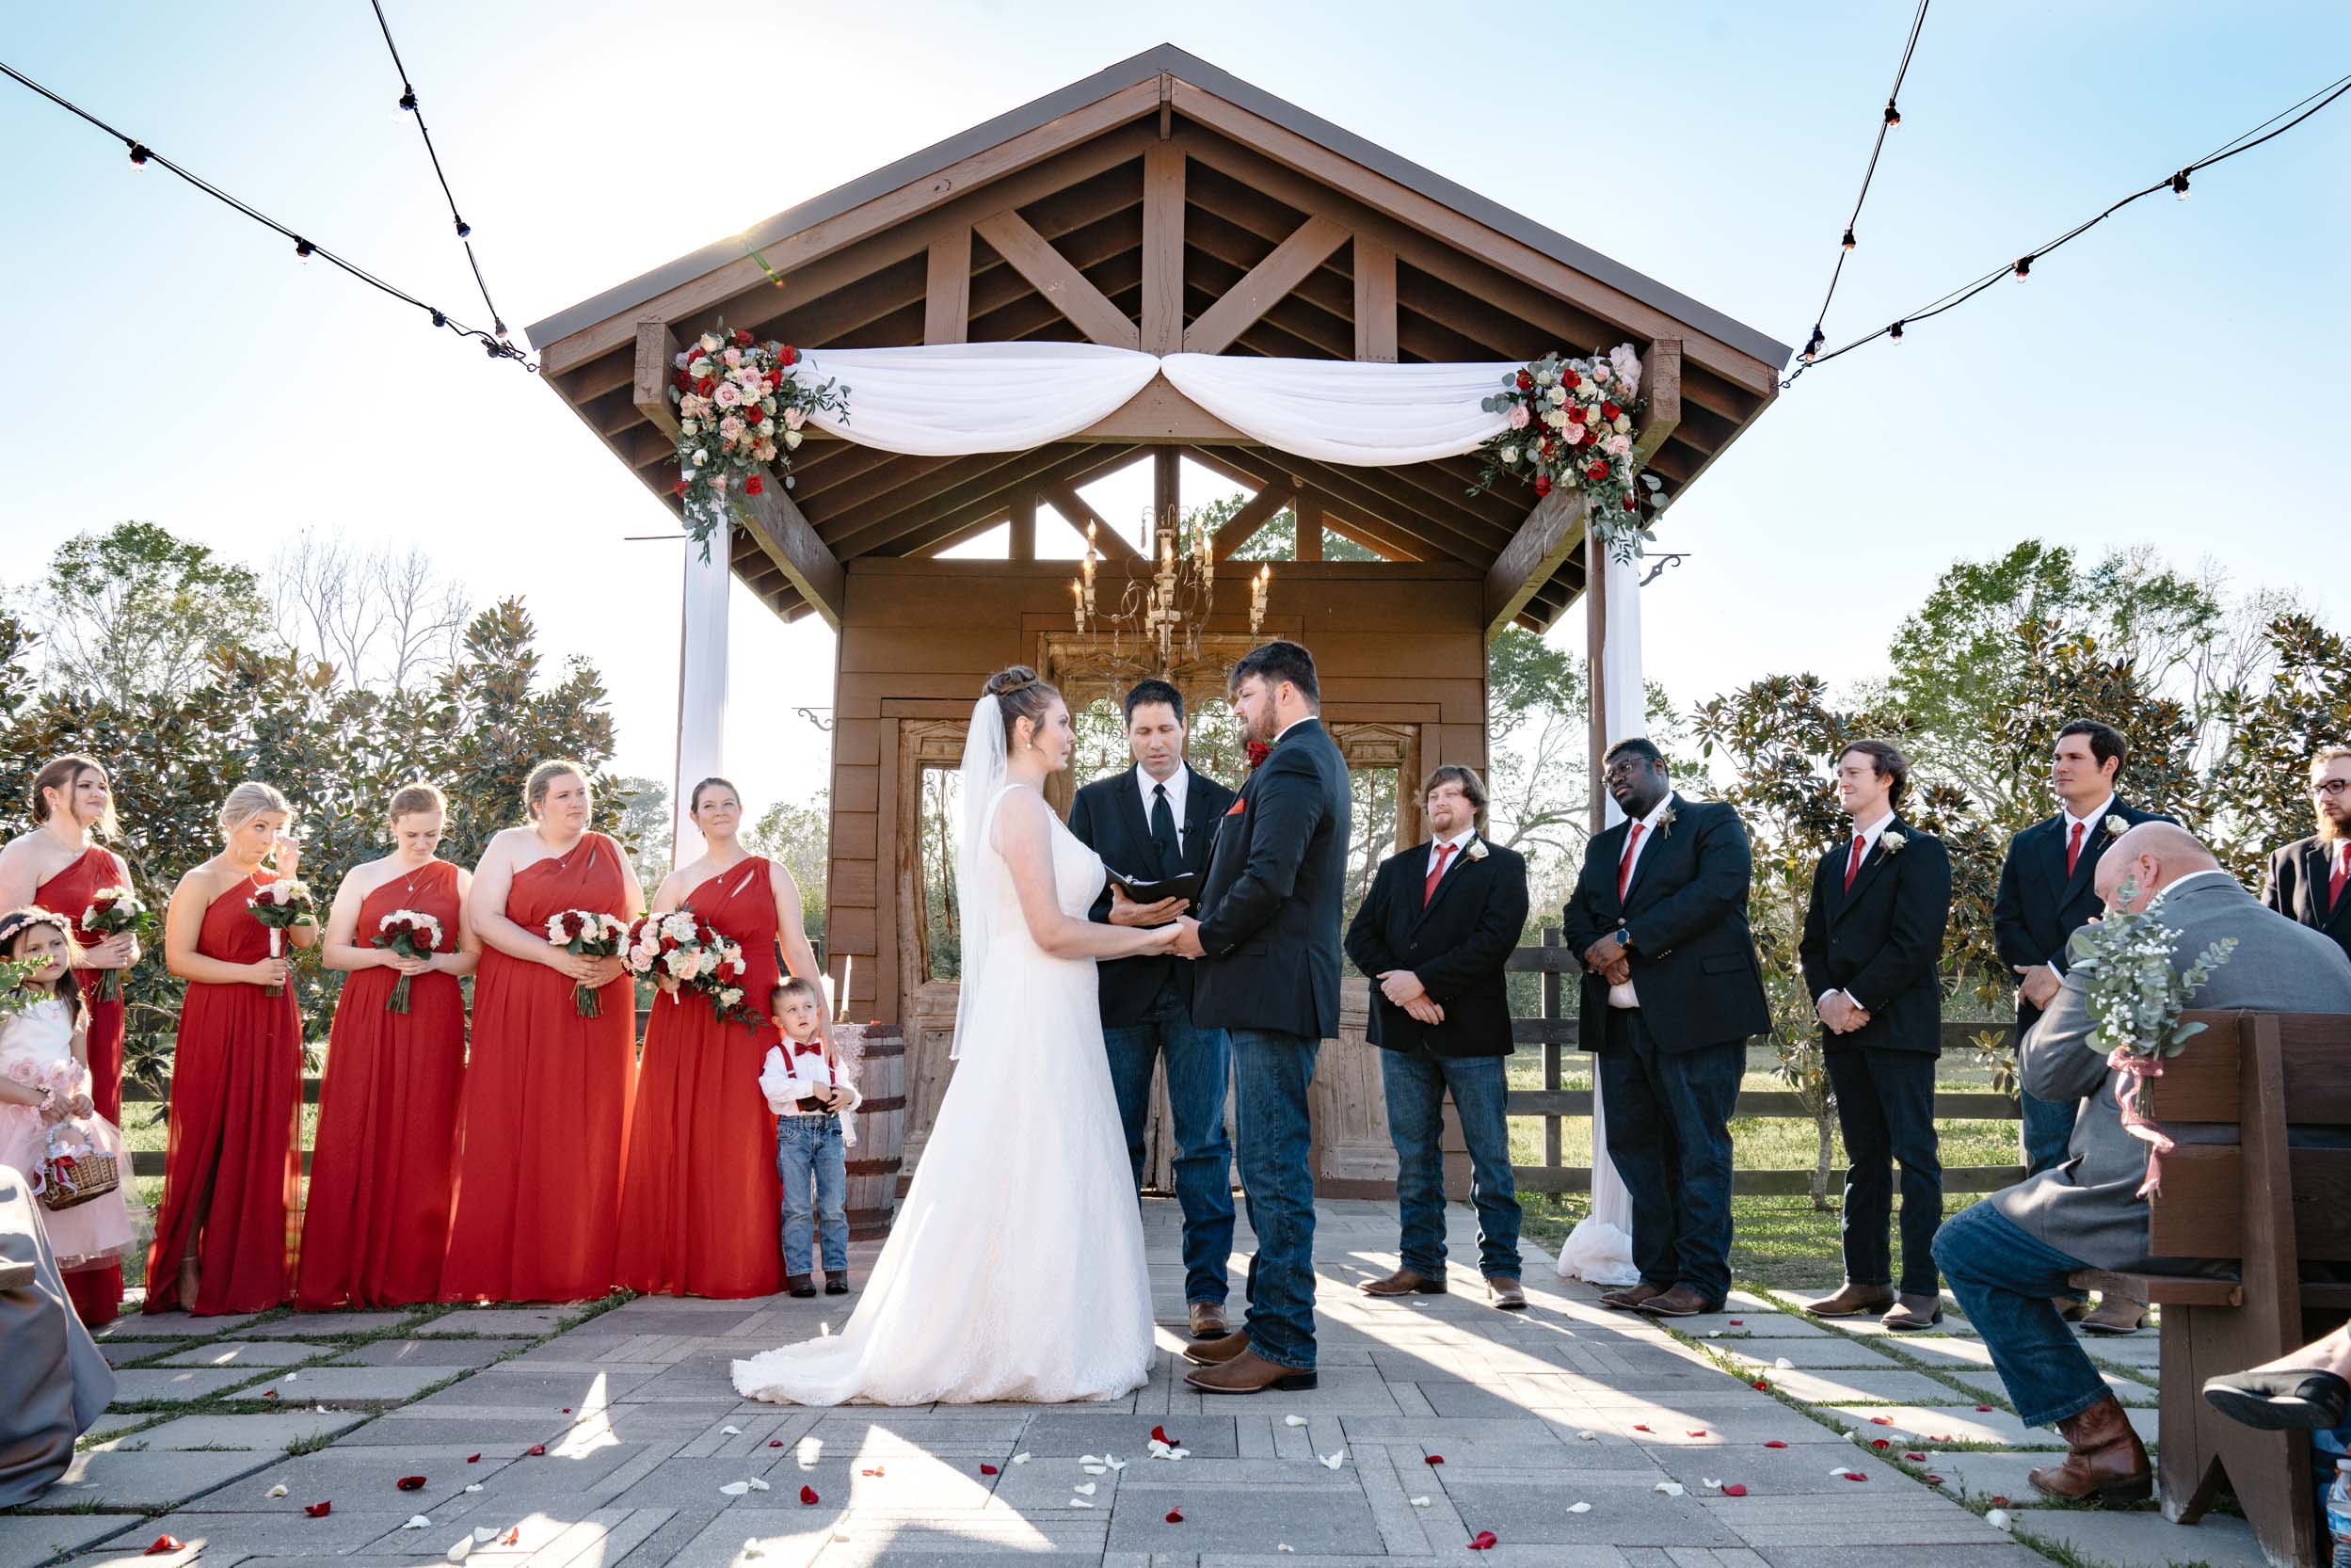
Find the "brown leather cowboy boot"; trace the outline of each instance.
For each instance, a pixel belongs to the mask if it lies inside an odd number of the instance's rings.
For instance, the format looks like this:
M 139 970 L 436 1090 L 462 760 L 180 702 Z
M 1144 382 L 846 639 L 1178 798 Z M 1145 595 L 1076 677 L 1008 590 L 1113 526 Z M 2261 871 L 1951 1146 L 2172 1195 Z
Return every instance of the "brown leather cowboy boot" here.
M 1397 1297 L 1411 1294 L 1446 1294 L 1447 1288 L 1447 1282 L 1441 1275 L 1436 1277 L 1425 1276 L 1410 1269 L 1400 1267 L 1389 1276 L 1359 1284 L 1358 1289 L 1365 1295 L 1376 1297 Z
M 1602 1293 L 1598 1299 L 1602 1305 L 1620 1310 L 1632 1310 L 1638 1308 L 1641 1303 L 1667 1292 L 1671 1288 L 1670 1283 L 1662 1284 L 1644 1279 L 1631 1286 Z
M 1233 1360 L 1249 1350 L 1249 1340 L 1246 1329 L 1231 1333 L 1221 1338 L 1195 1343 L 1186 1347 L 1181 1352 L 1185 1360 L 1196 1366 L 1216 1366 Z
M 1287 1368 L 1260 1357 L 1252 1351 L 1246 1351 L 1222 1364 L 1194 1370 L 1186 1376 L 1186 1384 L 1207 1393 L 1224 1395 L 1248 1395 L 1271 1389 L 1284 1391 L 1307 1390 L 1317 1387 L 1317 1372 Z
M 2153 1494 L 2153 1478 L 2149 1457 L 2121 1406 L 2110 1395 L 2057 1426 L 2069 1442 L 2069 1453 L 2060 1464 L 2030 1471 L 2029 1484 L 2046 1495 L 2077 1502 L 2093 1496 L 2109 1504 L 2143 1501 Z
M 1896 1295 L 1890 1287 L 1883 1285 L 1859 1285 L 1848 1282 L 1831 1296 L 1805 1304 L 1803 1310 L 1810 1316 L 1827 1319 L 1857 1317 L 1865 1313 L 1880 1311 L 1895 1304 Z

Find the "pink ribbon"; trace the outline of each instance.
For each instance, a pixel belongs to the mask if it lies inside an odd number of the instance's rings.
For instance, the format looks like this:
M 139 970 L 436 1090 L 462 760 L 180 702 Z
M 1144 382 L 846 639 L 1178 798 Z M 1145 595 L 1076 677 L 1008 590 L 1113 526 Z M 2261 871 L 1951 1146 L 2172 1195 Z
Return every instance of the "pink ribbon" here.
M 2114 1096 L 2119 1109 L 2120 1124 L 2127 1133 L 2150 1145 L 2146 1178 L 2135 1195 L 2144 1198 L 2160 1194 L 2162 1157 L 2177 1148 L 2175 1141 L 2139 1110 L 2138 1102 L 2144 1091 L 2144 1080 L 2163 1075 L 2161 1058 L 2133 1054 L 2127 1048 L 2118 1047 L 2107 1056 L 2106 1065 L 2119 1075 L 2114 1084 Z

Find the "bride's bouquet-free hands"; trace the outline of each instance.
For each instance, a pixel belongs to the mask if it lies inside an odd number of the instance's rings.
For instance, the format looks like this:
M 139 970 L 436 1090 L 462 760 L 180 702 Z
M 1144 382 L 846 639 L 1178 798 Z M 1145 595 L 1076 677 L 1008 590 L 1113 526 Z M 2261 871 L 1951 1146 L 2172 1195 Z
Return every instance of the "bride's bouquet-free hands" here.
M 574 955 L 590 958 L 606 958 L 618 956 L 631 930 L 629 923 L 606 913 L 575 909 L 559 912 L 550 917 L 545 927 L 546 939 L 553 946 Z M 575 981 L 574 999 L 576 1015 L 584 1018 L 600 1018 L 601 1012 L 598 990 L 584 983 Z

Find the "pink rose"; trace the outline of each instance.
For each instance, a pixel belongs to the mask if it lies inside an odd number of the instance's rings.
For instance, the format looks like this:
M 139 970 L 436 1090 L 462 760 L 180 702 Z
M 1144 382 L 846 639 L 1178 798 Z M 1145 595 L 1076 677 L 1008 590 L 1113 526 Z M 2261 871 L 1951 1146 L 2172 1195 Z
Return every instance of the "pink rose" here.
M 1508 414 L 1508 426 L 1513 430 L 1524 429 L 1530 422 L 1530 416 L 1527 408 L 1524 404 L 1512 406 Z
M 1609 454 L 1620 456 L 1628 455 L 1631 445 L 1630 437 L 1625 434 L 1616 434 L 1609 437 L 1604 444 L 1604 449 Z

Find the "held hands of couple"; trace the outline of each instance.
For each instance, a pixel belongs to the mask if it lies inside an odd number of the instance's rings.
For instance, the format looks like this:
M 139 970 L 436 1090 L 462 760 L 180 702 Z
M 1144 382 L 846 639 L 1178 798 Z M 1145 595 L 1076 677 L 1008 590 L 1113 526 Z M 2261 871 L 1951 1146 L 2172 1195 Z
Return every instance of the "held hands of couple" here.
M 1172 897 L 1148 904 L 1138 904 L 1128 896 L 1123 889 L 1114 886 L 1112 889 L 1112 904 L 1107 920 L 1112 925 L 1133 927 L 1159 927 L 1174 920 L 1188 909 L 1190 902 L 1179 897 Z

